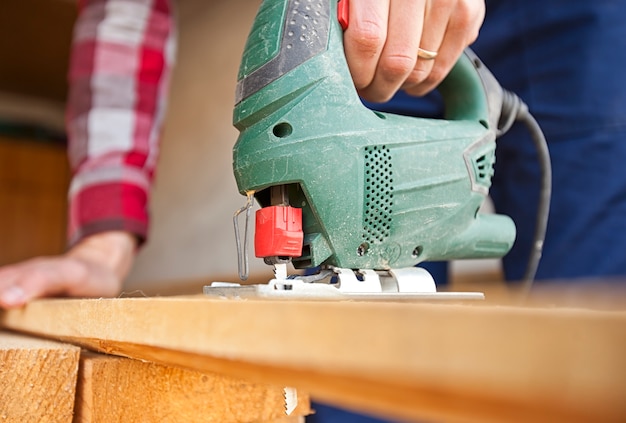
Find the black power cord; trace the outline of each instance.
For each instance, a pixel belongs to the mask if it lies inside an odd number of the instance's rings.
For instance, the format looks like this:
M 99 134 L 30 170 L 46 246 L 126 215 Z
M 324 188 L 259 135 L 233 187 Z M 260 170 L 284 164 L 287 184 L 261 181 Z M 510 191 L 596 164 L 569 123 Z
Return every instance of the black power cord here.
M 515 122 L 525 123 L 536 149 L 541 175 L 540 188 L 533 241 L 526 269 L 522 280 L 526 293 L 530 289 L 533 283 L 542 253 L 545 238 L 551 199 L 552 176 L 550 156 L 546 139 L 538 123 L 529 111 L 528 107 L 518 96 L 511 92 L 503 90 L 503 104 L 497 131 L 497 138 L 509 130 Z

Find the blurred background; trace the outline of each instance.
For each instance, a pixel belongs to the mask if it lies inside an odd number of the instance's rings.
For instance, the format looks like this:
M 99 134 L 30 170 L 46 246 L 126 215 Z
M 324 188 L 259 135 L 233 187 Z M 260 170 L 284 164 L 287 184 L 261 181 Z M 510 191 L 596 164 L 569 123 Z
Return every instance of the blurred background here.
M 178 5 L 179 29 L 178 59 L 171 87 L 171 99 L 166 120 L 158 170 L 151 205 L 152 222 L 150 239 L 140 254 L 125 291 L 141 290 L 148 294 L 195 292 L 204 284 L 214 280 L 237 281 L 237 258 L 232 222 L 232 213 L 246 202 L 237 191 L 231 167 L 231 153 L 237 134 L 231 123 L 236 77 L 243 46 L 260 0 L 179 0 Z M 76 17 L 76 0 L 2 0 L 0 4 L 0 266 L 38 255 L 57 254 L 65 250 L 66 194 L 70 176 L 65 154 L 64 111 L 67 88 L 66 75 L 73 23 Z M 496 281 L 501 278 L 498 260 L 453 262 L 451 276 L 457 282 Z M 266 281 L 272 276 L 271 268 L 251 256 L 251 281 Z

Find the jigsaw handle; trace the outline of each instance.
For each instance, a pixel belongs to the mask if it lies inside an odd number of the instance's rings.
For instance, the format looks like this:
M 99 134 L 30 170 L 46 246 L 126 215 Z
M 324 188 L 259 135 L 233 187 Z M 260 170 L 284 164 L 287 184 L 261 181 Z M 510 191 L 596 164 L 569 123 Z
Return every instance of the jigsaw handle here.
M 499 83 L 487 68 L 482 63 L 475 53 L 468 47 L 447 76 L 437 89 L 443 96 L 445 108 L 445 120 L 465 120 L 476 121 L 482 124 L 485 128 L 496 131 L 502 107 L 503 91 Z
M 336 0 L 282 0 L 264 0 L 260 7 L 246 43 L 239 70 L 236 94 L 236 105 L 254 95 L 270 84 L 322 53 L 329 58 L 325 67 L 318 67 L 308 75 L 312 82 L 327 77 L 335 83 L 337 90 L 346 90 L 345 97 L 360 102 L 350 76 L 343 49 L 343 26 L 347 25 L 347 0 L 340 1 L 338 10 Z M 498 82 L 472 51 L 468 48 L 438 88 L 443 97 L 445 108 L 445 118 L 449 120 L 468 120 L 478 122 L 490 130 L 496 130 L 502 104 L 502 90 Z M 245 117 L 245 110 L 236 109 L 234 123 L 239 128 L 239 121 Z M 303 75 L 299 74 L 293 85 L 305 86 L 308 82 L 302 81 Z M 267 93 L 263 102 L 268 103 Z
M 482 64 L 474 52 L 468 46 L 446 79 L 438 89 L 442 94 L 446 103 L 446 112 L 445 119 L 450 120 L 476 120 L 482 123 L 484 127 L 494 128 L 498 121 L 502 102 L 502 90 L 496 79 Z M 349 7 L 350 0 L 338 0 L 337 19 L 344 32 L 349 26 Z M 484 109 L 483 96 L 487 97 L 487 116 Z M 475 80 L 477 76 L 480 81 Z M 485 117 L 489 117 L 485 122 Z

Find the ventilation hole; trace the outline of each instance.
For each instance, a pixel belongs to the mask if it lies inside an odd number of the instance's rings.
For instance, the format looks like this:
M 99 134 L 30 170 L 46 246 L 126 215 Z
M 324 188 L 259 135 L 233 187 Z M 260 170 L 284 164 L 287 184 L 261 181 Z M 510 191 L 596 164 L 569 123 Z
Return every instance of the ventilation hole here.
M 391 155 L 389 149 L 384 146 L 369 146 L 364 148 L 365 168 L 365 190 L 367 200 L 365 204 L 364 217 L 364 234 L 363 238 L 370 242 L 383 242 L 389 236 L 391 227 L 393 203 L 391 192 L 393 179 L 392 178 L 393 173 L 391 169 Z
M 491 183 L 491 178 L 493 175 L 494 169 L 495 155 L 493 151 L 476 157 L 472 159 L 473 163 L 474 171 L 476 182 L 489 187 Z

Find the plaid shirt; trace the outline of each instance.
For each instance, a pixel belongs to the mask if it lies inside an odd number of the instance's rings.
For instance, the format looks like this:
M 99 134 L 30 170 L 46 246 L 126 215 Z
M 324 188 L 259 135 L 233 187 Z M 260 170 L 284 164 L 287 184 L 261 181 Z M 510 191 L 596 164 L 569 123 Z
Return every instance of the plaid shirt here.
M 148 229 L 148 200 L 158 154 L 158 144 L 166 103 L 169 78 L 175 51 L 175 24 L 169 0 L 85 0 L 80 3 L 79 14 L 74 31 L 69 76 L 70 88 L 66 118 L 69 144 L 69 158 L 73 173 L 69 194 L 69 215 L 68 234 L 70 246 L 89 235 L 108 230 L 123 230 L 135 234 L 141 243 L 146 238 Z

